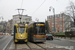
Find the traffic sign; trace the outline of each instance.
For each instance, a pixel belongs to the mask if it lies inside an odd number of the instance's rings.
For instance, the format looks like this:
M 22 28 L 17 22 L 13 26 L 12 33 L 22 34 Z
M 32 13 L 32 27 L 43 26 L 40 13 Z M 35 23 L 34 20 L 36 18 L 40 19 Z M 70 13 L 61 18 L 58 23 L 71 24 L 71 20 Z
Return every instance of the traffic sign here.
M 53 30 L 56 31 L 56 29 Z
M 54 33 L 56 32 L 55 30 Z

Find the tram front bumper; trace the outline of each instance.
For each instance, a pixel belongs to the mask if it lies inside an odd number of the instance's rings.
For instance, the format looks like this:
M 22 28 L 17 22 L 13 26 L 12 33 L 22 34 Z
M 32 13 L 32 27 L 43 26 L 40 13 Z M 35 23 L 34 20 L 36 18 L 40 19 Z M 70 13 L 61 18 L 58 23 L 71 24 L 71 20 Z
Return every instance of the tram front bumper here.
M 16 39 L 15 42 L 27 42 L 27 39 Z
M 15 42 L 18 42 L 18 40 L 15 40 Z
M 39 38 L 41 39 L 37 38 L 34 38 L 34 42 L 46 42 L 46 38 Z

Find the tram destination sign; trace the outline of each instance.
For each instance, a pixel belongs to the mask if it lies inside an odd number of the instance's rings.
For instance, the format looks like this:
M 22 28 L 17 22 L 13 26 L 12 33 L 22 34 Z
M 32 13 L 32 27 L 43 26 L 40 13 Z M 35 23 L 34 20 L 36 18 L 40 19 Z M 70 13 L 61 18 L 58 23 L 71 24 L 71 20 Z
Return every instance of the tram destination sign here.
M 25 26 L 25 24 L 18 24 L 18 26 Z
M 39 26 L 44 26 L 44 24 L 35 24 Z

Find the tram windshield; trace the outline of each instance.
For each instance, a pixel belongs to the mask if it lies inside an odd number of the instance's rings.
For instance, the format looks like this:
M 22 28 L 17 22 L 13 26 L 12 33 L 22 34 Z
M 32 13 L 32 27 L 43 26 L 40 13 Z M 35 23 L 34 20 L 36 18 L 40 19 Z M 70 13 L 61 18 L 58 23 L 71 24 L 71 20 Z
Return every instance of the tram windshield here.
M 25 27 L 19 27 L 18 30 L 19 33 L 24 33 L 25 31 Z
M 41 35 L 44 34 L 45 34 L 45 26 L 37 26 L 36 29 L 35 33 L 36 31 L 36 33 Z

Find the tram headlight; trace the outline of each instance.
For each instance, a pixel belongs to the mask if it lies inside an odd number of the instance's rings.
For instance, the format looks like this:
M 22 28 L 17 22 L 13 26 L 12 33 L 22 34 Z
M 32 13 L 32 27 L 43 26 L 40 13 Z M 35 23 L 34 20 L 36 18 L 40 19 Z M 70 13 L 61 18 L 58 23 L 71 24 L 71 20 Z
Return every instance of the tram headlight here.
M 21 36 L 22 38 L 22 35 Z

